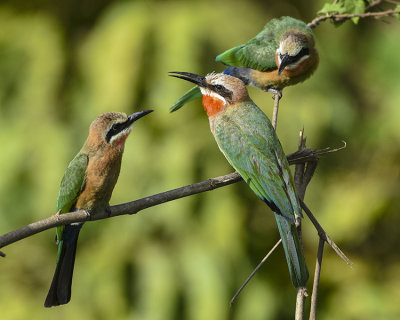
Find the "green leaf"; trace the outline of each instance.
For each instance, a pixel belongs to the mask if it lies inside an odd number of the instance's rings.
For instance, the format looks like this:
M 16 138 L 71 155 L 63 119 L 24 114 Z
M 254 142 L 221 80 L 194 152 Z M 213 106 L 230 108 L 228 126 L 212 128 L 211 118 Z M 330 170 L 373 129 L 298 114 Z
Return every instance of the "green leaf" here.
M 400 10 L 400 5 L 397 5 L 394 10 L 396 10 L 394 11 Z M 400 21 L 400 14 L 396 14 L 397 17 Z
M 328 14 L 339 13 L 343 13 L 343 4 L 339 1 L 338 3 L 334 4 L 330 3 L 326 3 L 320 11 L 318 11 L 318 14 Z
M 364 0 L 345 0 L 344 5 L 344 9 L 345 13 L 352 14 L 361 14 L 365 12 L 366 5 Z M 356 17 L 351 19 L 356 24 L 358 23 L 359 17 Z

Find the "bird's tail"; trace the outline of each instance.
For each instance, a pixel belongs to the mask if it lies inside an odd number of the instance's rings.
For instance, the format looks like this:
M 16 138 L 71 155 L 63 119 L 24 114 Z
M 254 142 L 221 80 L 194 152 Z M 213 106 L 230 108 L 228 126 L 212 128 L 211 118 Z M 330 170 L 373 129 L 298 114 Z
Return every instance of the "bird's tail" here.
M 292 283 L 297 288 L 306 285 L 309 275 L 304 256 L 302 247 L 300 243 L 297 231 L 295 224 L 291 223 L 285 218 L 275 212 L 275 216 L 282 241 Z
M 202 95 L 199 87 L 197 85 L 186 92 L 182 97 L 178 99 L 175 103 L 169 110 L 171 112 L 173 112 L 179 109 L 184 105 L 189 102 L 201 97 Z
M 57 265 L 49 291 L 44 304 L 45 307 L 49 307 L 56 306 L 68 303 L 71 297 L 71 288 L 75 257 L 78 237 L 82 224 L 72 224 L 70 225 L 66 225 L 62 234 L 62 238 L 58 246 Z

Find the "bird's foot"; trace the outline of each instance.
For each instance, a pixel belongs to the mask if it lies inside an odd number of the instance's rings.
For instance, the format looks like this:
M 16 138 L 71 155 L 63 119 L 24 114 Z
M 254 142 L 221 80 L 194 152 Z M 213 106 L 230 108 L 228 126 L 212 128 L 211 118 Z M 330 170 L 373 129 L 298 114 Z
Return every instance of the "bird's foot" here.
M 281 91 L 277 89 L 272 88 L 268 88 L 267 91 L 273 94 L 273 98 L 274 100 L 276 95 L 278 96 L 279 100 L 282 98 L 282 91 Z
M 90 220 L 91 215 L 90 214 L 87 210 L 83 210 L 83 211 L 85 214 L 87 219 Z

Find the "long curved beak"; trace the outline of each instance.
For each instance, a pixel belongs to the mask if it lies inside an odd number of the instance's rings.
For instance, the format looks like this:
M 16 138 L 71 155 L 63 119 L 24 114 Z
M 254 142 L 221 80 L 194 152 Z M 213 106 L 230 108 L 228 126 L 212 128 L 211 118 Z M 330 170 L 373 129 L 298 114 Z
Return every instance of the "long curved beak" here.
M 152 110 L 144 110 L 132 114 L 128 116 L 128 119 L 126 123 L 128 127 L 129 126 L 132 125 L 135 121 L 148 114 L 154 111 Z
M 205 79 L 206 78 L 199 75 L 193 73 L 183 72 L 178 72 L 172 71 L 174 72 L 169 72 L 169 76 L 175 77 L 181 79 L 191 82 L 201 87 L 206 87 Z

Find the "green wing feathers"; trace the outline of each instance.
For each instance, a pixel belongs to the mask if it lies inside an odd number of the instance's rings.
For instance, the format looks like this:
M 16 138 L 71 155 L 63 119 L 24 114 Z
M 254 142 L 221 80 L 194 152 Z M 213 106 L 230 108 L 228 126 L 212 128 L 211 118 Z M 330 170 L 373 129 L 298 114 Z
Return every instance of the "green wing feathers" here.
M 84 154 L 78 153 L 68 166 L 65 172 L 61 182 L 59 193 L 57 201 L 57 209 L 62 211 L 62 213 L 67 212 L 71 209 L 84 185 L 86 175 L 86 171 L 88 164 L 88 156 Z
M 214 132 L 215 138 L 221 150 L 230 163 L 250 186 L 252 190 L 274 210 L 288 265 L 291 279 L 295 287 L 304 286 L 308 279 L 308 272 L 307 268 L 295 225 L 295 216 L 301 216 L 301 208 L 298 200 L 286 157 L 274 130 L 268 118 L 254 103 L 250 101 L 227 109 L 224 114 L 214 121 Z
M 275 55 L 278 48 L 281 37 L 286 31 L 295 29 L 308 33 L 312 39 L 313 37 L 311 29 L 302 21 L 286 16 L 278 19 L 273 19 L 268 22 L 260 33 L 246 43 L 228 50 L 217 56 L 216 60 L 230 66 L 246 67 L 260 71 L 264 71 L 273 70 L 277 68 Z
M 216 57 L 216 62 L 221 62 L 226 65 L 230 66 L 245 67 L 247 66 L 244 62 L 240 54 L 241 48 L 242 50 L 245 45 L 242 45 L 235 47 L 228 50 L 220 54 Z
M 179 109 L 184 105 L 189 102 L 202 97 L 201 91 L 199 87 L 197 85 L 186 92 L 182 97 L 178 99 L 175 103 L 169 110 L 171 112 L 173 112 Z
M 301 216 L 301 209 L 297 197 L 287 161 L 281 145 L 269 120 L 263 112 L 253 103 L 249 102 L 246 106 L 244 102 L 240 107 L 234 107 L 228 108 L 224 115 L 220 119 L 216 119 L 214 124 L 215 138 L 220 148 L 231 165 L 235 168 L 258 196 L 263 200 L 274 205 L 279 209 L 279 213 L 294 224 L 296 215 Z
M 86 171 L 88 164 L 88 156 L 79 152 L 75 157 L 69 164 L 65 172 L 61 182 L 59 193 L 57 201 L 57 209 L 64 213 L 71 211 L 79 195 L 85 184 Z M 57 228 L 57 239 L 61 241 L 62 232 L 65 227 L 61 226 Z

